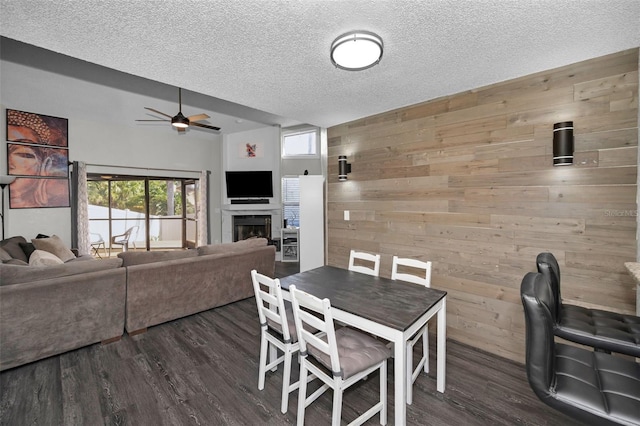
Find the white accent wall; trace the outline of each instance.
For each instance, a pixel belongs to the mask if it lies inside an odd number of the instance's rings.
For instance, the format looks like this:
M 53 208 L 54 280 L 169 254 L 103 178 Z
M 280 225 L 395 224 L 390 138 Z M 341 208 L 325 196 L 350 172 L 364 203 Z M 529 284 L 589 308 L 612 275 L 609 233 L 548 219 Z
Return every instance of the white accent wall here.
M 280 126 L 270 126 L 265 128 L 225 135 L 223 145 L 223 170 L 236 171 L 261 171 L 268 170 L 272 171 L 272 181 L 274 197 L 269 198 L 269 204 L 236 204 L 232 205 L 226 195 L 226 183 L 223 175 L 220 184 L 220 190 L 222 194 L 222 242 L 229 242 L 233 241 L 232 232 L 233 215 L 271 215 L 271 234 L 273 239 L 279 236 L 282 223 L 281 189 L 280 178 Z M 243 147 L 248 143 L 257 147 L 256 157 L 248 158 L 244 153 Z

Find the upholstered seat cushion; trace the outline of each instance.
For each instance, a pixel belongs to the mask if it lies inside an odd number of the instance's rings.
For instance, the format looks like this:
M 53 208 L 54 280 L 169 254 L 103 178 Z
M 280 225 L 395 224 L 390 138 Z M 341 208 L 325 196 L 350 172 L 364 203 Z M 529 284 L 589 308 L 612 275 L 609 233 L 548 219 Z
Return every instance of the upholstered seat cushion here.
M 288 309 L 285 309 L 287 321 L 287 327 L 288 325 L 289 333 L 291 338 L 291 342 L 295 343 L 298 339 L 295 325 L 295 321 L 292 310 Z M 280 335 L 281 339 L 283 335 L 280 325 L 271 320 L 272 319 L 267 318 L 267 323 L 270 329 L 276 332 Z
M 613 420 L 622 424 L 637 424 L 640 414 L 640 364 L 603 353 L 590 351 L 563 344 L 556 344 L 556 371 L 555 398 L 561 401 L 571 401 L 572 404 L 581 406 L 583 410 L 588 411 L 597 416 Z
M 285 309 L 289 331 L 291 338 L 291 342 L 293 343 L 297 342 L 298 338 L 295 324 L 295 320 L 290 302 L 285 301 Z M 282 337 L 282 331 L 279 325 L 267 318 L 267 322 L 269 327 L 276 332 Z M 318 330 L 305 323 L 303 326 L 305 329 L 315 334 Z
M 578 306 L 563 304 L 560 309 L 559 322 L 556 327 L 555 334 L 562 338 L 589 346 L 593 346 L 614 352 L 629 354 L 636 357 L 640 357 L 640 317 L 593 309 L 589 309 Z
M 336 330 L 336 340 L 341 369 L 339 373 L 344 380 L 357 373 L 375 365 L 390 357 L 390 349 L 383 343 L 368 335 L 347 327 Z M 329 355 L 309 345 L 308 352 L 326 368 L 331 370 L 331 363 Z

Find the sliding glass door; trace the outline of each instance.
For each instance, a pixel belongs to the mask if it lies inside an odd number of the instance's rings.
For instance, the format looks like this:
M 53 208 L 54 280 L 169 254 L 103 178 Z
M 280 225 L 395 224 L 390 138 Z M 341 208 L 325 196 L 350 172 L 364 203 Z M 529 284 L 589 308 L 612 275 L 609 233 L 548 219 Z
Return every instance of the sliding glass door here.
M 92 242 L 103 240 L 110 253 L 126 250 L 182 249 L 195 247 L 198 234 L 197 210 L 198 202 L 197 180 L 191 179 L 123 176 L 88 175 L 90 233 Z

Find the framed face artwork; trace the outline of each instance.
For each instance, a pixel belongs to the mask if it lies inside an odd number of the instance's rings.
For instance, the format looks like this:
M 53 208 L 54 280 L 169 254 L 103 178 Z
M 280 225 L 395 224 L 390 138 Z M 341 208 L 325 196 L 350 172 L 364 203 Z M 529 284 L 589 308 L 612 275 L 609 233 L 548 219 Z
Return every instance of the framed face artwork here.
M 16 176 L 16 180 L 9 185 L 9 205 L 11 209 L 20 208 L 70 207 L 69 189 L 68 119 L 8 109 L 7 110 L 7 146 L 7 171 L 9 175 Z
M 39 114 L 7 109 L 6 111 L 7 115 L 6 119 L 7 127 L 7 141 L 34 144 L 54 146 L 68 148 L 68 119 Z
M 36 178 L 20 177 L 10 184 L 10 209 L 35 208 L 70 207 L 69 179 L 47 178 Z
M 7 143 L 8 175 L 22 176 L 68 177 L 68 149 L 63 149 L 23 144 Z

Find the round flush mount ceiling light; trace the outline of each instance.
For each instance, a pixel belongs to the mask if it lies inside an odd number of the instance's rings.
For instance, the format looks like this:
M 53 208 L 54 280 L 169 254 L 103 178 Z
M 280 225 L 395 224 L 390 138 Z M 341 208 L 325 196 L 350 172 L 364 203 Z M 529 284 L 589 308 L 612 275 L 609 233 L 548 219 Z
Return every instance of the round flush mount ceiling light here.
M 354 31 L 338 36 L 331 45 L 331 61 L 337 67 L 345 70 L 354 71 L 364 70 L 377 64 L 381 59 L 383 52 L 383 41 L 379 36 L 371 32 L 365 31 Z

